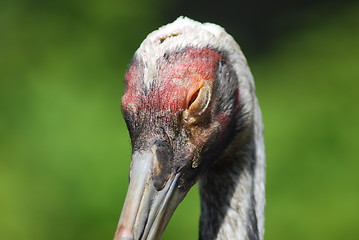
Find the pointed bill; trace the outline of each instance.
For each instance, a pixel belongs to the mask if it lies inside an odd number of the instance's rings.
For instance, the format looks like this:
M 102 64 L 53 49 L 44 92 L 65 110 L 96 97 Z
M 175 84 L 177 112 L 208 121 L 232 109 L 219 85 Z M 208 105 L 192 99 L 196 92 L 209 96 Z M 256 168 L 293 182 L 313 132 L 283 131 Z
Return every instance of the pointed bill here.
M 154 163 L 158 157 L 152 150 L 144 151 L 140 150 L 133 153 L 131 170 L 130 175 L 130 182 L 126 198 L 118 225 L 115 235 L 115 240 L 120 240 L 159 239 L 168 223 L 173 213 L 186 194 L 186 192 L 178 189 L 178 181 L 180 173 L 171 172 L 165 182 L 162 189 L 156 189 L 154 181 Z

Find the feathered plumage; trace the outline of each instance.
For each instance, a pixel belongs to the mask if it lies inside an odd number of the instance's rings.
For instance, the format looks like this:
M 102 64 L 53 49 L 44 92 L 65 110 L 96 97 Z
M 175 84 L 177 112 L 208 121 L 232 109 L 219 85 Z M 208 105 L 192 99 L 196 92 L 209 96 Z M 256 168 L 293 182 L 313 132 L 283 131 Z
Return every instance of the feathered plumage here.
M 265 162 L 262 119 L 256 96 L 253 78 L 240 47 L 224 29 L 214 24 L 207 23 L 203 24 L 180 16 L 176 21 L 149 34 L 135 54 L 125 78 L 126 90 L 122 100 L 124 116 L 130 133 L 133 149 L 129 188 L 126 200 L 116 234 L 114 239 L 159 239 L 175 209 L 195 182 L 199 181 L 201 200 L 200 239 L 263 239 L 264 229 L 265 183 Z

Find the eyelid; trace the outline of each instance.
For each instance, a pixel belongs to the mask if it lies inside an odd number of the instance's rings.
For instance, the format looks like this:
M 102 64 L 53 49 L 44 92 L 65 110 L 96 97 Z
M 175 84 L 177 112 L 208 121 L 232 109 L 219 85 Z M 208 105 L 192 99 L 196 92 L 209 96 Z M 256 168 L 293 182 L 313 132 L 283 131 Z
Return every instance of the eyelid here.
M 188 100 L 189 102 L 187 110 L 184 111 L 184 118 L 187 123 L 192 124 L 193 124 L 199 121 L 203 116 L 206 112 L 210 103 L 211 99 L 211 86 L 207 83 L 203 83 L 196 89 Z M 191 100 L 193 97 L 198 91 L 198 94 L 193 101 Z
M 191 108 L 191 107 L 193 104 L 198 98 L 200 94 L 200 91 L 204 84 L 204 82 L 200 82 L 202 83 L 196 87 L 194 91 L 190 94 L 189 95 L 187 101 L 188 105 L 187 103 L 187 109 Z
M 203 84 L 203 85 L 199 90 L 197 98 L 194 101 L 188 109 L 190 114 L 194 114 L 198 116 L 202 115 L 208 107 L 211 98 L 211 94 L 210 87 L 208 84 Z

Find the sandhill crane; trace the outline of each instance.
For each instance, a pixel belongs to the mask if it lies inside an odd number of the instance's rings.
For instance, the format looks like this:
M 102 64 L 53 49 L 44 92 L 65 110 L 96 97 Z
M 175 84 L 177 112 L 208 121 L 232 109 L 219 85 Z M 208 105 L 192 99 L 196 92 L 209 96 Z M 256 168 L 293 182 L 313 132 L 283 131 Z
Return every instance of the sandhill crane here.
M 264 229 L 265 185 L 265 162 L 262 117 L 255 93 L 254 81 L 244 56 L 235 40 L 220 27 L 214 24 L 197 22 L 188 18 L 180 17 L 175 21 L 149 34 L 135 54 L 125 77 L 126 89 L 122 101 L 123 112 L 131 138 L 132 148 L 132 157 L 129 188 L 114 239 L 159 239 L 174 211 L 191 187 L 198 181 L 201 199 L 200 238 L 208 240 L 219 239 L 263 239 Z

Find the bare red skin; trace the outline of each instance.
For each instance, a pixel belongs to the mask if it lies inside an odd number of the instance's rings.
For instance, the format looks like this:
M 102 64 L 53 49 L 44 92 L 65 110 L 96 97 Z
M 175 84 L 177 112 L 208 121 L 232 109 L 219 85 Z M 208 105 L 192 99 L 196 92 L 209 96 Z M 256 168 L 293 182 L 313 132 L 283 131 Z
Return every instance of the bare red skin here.
M 155 85 L 151 86 L 146 95 L 143 90 L 144 84 L 142 65 L 135 61 L 131 64 L 125 77 L 126 85 L 126 92 L 122 99 L 122 106 L 125 111 L 130 110 L 135 113 L 144 109 L 159 112 L 175 113 L 186 109 L 190 100 L 192 95 L 203 85 L 205 81 L 214 81 L 218 63 L 222 58 L 218 53 L 208 48 L 195 48 L 191 47 L 180 53 L 175 53 L 170 55 L 166 58 L 164 57 L 157 60 L 157 71 L 150 81 L 154 81 Z

